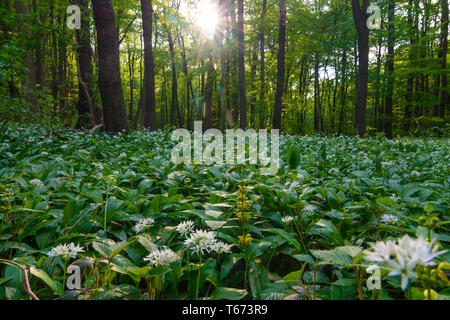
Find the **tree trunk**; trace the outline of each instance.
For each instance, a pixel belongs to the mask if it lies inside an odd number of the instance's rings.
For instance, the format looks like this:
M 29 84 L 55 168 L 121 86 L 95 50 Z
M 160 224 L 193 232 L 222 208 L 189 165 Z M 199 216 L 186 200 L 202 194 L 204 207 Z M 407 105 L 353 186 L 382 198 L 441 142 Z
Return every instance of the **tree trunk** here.
M 29 53 L 24 58 L 24 64 L 27 70 L 27 74 L 23 80 L 23 87 L 25 90 L 24 94 L 26 103 L 30 106 L 33 113 L 38 112 L 38 103 L 36 93 L 36 74 L 35 57 L 33 53 Z M 23 15 L 23 17 L 20 17 L 19 25 L 23 30 L 27 37 L 31 37 L 30 25 L 27 19 L 30 14 L 30 9 L 26 0 L 15 0 L 15 8 L 17 13 Z M 28 53 L 32 48 L 27 48 Z
M 115 26 L 115 15 L 111 0 L 92 0 L 94 19 L 97 32 L 98 50 L 98 73 L 99 78 L 98 83 L 102 101 L 104 118 L 105 130 L 109 132 L 119 132 L 123 130 L 128 131 L 128 126 L 124 102 L 120 72 L 119 42 L 117 32 Z
M 153 130 L 157 129 L 155 105 L 155 80 L 154 67 L 152 43 L 152 32 L 153 28 L 152 25 L 153 9 L 152 0 L 141 0 L 142 19 L 144 43 L 144 88 L 143 121 L 144 127 Z
M 260 39 L 260 81 L 259 114 L 259 128 L 263 128 L 265 121 L 264 115 L 265 109 L 265 102 L 264 104 L 265 96 L 265 35 L 264 26 L 261 26 L 259 35 Z M 267 8 L 267 0 L 263 0 L 263 6 L 261 16 L 262 25 L 263 23 L 264 25 Z
M 393 21 L 395 12 L 395 0 L 390 0 L 388 10 L 388 55 L 386 60 L 387 66 L 387 74 L 388 78 L 387 85 L 387 94 L 385 102 L 385 113 L 384 130 L 385 134 L 388 139 L 392 139 L 392 127 L 393 115 L 392 111 L 393 105 L 393 98 L 394 80 L 393 76 L 394 68 L 394 23 Z
M 238 21 L 237 25 L 238 37 L 238 59 L 239 81 L 239 94 L 240 116 L 240 128 L 245 129 L 247 126 L 247 116 L 246 93 L 245 66 L 245 59 L 244 55 L 245 51 L 244 36 L 244 0 L 238 0 Z
M 77 64 L 79 76 L 78 93 L 78 102 L 77 106 L 78 116 L 76 128 L 80 128 L 85 127 L 89 123 L 94 126 L 102 122 L 100 110 L 94 106 L 92 90 L 94 86 L 93 70 L 91 53 L 92 51 L 90 40 L 88 1 L 84 0 L 78 0 L 77 3 L 79 5 L 82 12 L 81 23 L 81 29 L 76 31 L 77 51 Z
M 319 55 L 316 51 L 315 55 L 314 80 L 315 78 L 314 89 L 314 132 L 318 132 L 319 130 L 319 101 L 320 97 L 319 70 Z
M 212 128 L 212 106 L 213 92 L 213 88 L 215 81 L 216 76 L 214 68 L 214 64 L 212 55 L 209 60 L 206 64 L 207 64 L 207 75 L 204 92 L 204 124 L 203 126 L 205 130 Z
M 277 64 L 277 82 L 276 89 L 274 110 L 273 119 L 273 129 L 281 129 L 281 115 L 283 100 L 283 94 L 285 71 L 285 52 L 286 30 L 286 0 L 280 0 L 279 21 L 278 51 Z
M 360 137 L 364 136 L 366 132 L 366 110 L 367 106 L 368 74 L 369 46 L 369 30 L 366 24 L 368 18 L 367 9 L 369 5 L 369 0 L 363 0 L 363 4 L 361 8 L 359 0 L 352 0 L 352 9 L 355 23 L 358 35 L 358 57 L 359 63 L 358 67 L 357 88 L 356 117 L 356 126 L 357 132 Z
M 175 125 L 182 126 L 182 123 L 179 109 L 178 96 L 177 76 L 175 56 L 174 49 L 174 45 L 170 27 L 166 25 L 166 28 L 168 37 L 170 56 L 171 60 L 172 82 L 172 93 L 171 110 L 170 114 L 171 124 Z
M 448 0 L 442 0 L 442 16 L 441 21 L 442 25 L 441 34 L 441 49 L 439 53 L 439 58 L 442 59 L 441 66 L 442 71 L 441 90 L 441 95 L 439 115 L 442 119 L 444 119 L 446 108 L 450 101 L 450 96 L 448 92 L 448 83 L 446 67 L 447 65 L 448 40 L 449 11 Z

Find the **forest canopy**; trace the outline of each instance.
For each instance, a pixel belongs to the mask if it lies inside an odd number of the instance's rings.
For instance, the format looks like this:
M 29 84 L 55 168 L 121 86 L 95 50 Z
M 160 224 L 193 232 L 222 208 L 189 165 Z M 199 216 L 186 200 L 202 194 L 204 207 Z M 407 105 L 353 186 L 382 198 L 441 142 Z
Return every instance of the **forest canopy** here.
M 194 120 L 203 120 L 205 128 L 276 128 L 291 134 L 367 134 L 383 133 L 389 138 L 395 135 L 422 134 L 425 130 L 440 134 L 447 131 L 449 96 L 447 57 L 448 53 L 448 0 L 368 1 L 345 0 L 271 1 L 216 0 L 104 1 L 4 0 L 0 9 L 0 87 L 2 118 L 21 122 L 32 121 L 81 128 L 104 124 L 107 132 L 143 128 L 155 129 L 169 126 L 192 128 Z M 73 28 L 78 14 L 79 27 Z M 72 10 L 70 5 L 76 5 L 79 10 Z

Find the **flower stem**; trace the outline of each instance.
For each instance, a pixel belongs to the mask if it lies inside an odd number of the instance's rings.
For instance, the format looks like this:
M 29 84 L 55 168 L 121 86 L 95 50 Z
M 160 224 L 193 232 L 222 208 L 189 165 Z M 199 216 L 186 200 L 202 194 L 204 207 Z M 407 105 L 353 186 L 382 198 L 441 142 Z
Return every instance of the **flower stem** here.
M 202 266 L 202 257 L 200 253 L 200 262 L 198 274 L 196 286 L 196 300 L 198 300 L 199 288 L 200 279 Z

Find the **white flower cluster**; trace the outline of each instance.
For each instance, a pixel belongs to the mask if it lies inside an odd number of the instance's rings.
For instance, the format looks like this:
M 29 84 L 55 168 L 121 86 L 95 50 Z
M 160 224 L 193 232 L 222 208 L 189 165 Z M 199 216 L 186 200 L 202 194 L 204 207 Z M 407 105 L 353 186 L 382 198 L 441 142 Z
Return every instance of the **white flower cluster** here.
M 175 171 L 173 172 L 169 174 L 168 174 L 167 178 L 170 180 L 176 180 L 177 177 L 185 175 L 188 175 L 188 173 L 184 171 Z
M 447 251 L 438 251 L 438 247 L 421 237 L 417 239 L 410 238 L 407 234 L 396 242 L 391 240 L 384 242 L 380 241 L 372 245 L 373 251 L 365 250 L 365 259 L 369 261 L 384 263 L 388 264 L 392 271 L 389 275 L 392 276 L 401 275 L 401 286 L 404 291 L 407 288 L 409 279 L 415 279 L 417 276 L 415 270 L 418 265 L 425 266 L 429 266 L 434 265 L 433 259 L 440 255 L 445 253 Z
M 30 184 L 38 186 L 42 186 L 43 184 L 41 180 L 37 179 L 33 179 L 29 181 Z
M 390 198 L 393 202 L 397 202 L 400 198 L 394 194 L 391 194 Z
M 419 172 L 415 170 L 414 169 L 411 173 L 411 177 L 419 177 L 421 175 L 420 172 Z
M 67 260 L 71 258 L 76 258 L 77 254 L 85 251 L 79 245 L 75 246 L 73 242 L 69 244 L 61 244 L 53 248 L 48 252 L 48 256 L 51 257 L 55 257 L 60 256 L 64 259 Z
M 392 214 L 384 214 L 381 218 L 381 222 L 384 224 L 398 224 L 399 218 L 396 216 Z
M 223 253 L 229 253 L 230 251 L 230 245 L 227 245 L 226 243 L 219 241 L 217 241 L 211 245 L 211 250 L 212 250 L 220 254 Z
M 223 252 L 224 246 L 226 244 L 217 244 L 217 240 L 214 233 L 211 231 L 199 230 L 195 230 L 197 231 L 192 232 L 188 238 L 183 242 L 193 253 L 197 253 L 199 256 L 205 253 L 203 252 L 209 253 L 213 250 L 219 250 L 222 252 L 216 251 L 219 253 Z
M 182 222 L 177 225 L 176 230 L 178 232 L 183 236 L 186 237 L 193 231 L 194 227 L 194 223 L 191 221 L 184 221 L 186 222 Z
M 294 221 L 295 217 L 291 216 L 286 216 L 282 218 L 281 221 L 286 224 L 288 224 L 293 221 Z
M 170 249 L 166 249 L 160 250 L 156 249 L 149 253 L 150 254 L 143 259 L 150 262 L 149 263 L 151 264 L 153 268 L 154 267 L 164 266 L 169 264 L 179 259 L 179 256 L 174 252 Z
M 133 227 L 135 232 L 138 233 L 147 228 L 151 227 L 154 223 L 154 219 L 152 218 L 141 218 L 138 223 Z
M 290 183 L 289 187 L 289 191 L 290 191 L 294 190 L 300 186 L 300 183 L 297 181 L 292 181 L 294 182 Z

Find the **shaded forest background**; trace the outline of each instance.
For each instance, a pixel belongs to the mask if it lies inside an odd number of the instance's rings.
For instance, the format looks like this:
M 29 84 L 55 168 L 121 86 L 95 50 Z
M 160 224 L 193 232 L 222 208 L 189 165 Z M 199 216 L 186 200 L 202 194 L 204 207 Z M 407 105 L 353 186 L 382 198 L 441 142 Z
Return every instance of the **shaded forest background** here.
M 359 0 L 226 0 L 208 1 L 217 9 L 216 27 L 209 31 L 198 27 L 198 16 L 188 15 L 186 9 L 205 6 L 205 0 L 92 0 L 1 0 L 0 11 L 0 117 L 5 120 L 89 128 L 103 126 L 109 132 L 147 128 L 152 130 L 169 126 L 192 129 L 194 120 L 203 120 L 203 128 L 278 128 L 289 134 L 334 134 L 359 135 L 383 133 L 389 138 L 399 135 L 423 135 L 428 131 L 447 135 L 450 92 L 448 84 L 448 0 L 381 0 L 377 1 Z M 366 25 L 368 5 L 377 5 L 381 10 L 381 28 L 369 30 Z M 81 7 L 81 29 L 72 31 L 67 25 L 69 4 Z

